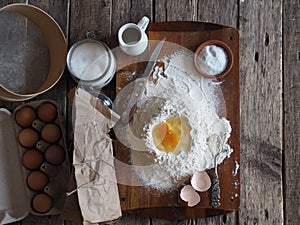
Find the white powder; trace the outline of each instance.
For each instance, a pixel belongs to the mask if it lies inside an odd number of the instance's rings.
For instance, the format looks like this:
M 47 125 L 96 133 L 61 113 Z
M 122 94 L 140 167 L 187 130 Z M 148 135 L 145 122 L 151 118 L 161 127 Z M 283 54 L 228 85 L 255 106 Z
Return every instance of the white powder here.
M 227 63 L 227 55 L 224 49 L 215 45 L 210 45 L 205 47 L 200 51 L 200 52 L 198 56 L 198 62 L 200 67 L 202 71 L 209 75 L 217 75 L 221 73 L 226 69 Z
M 131 149 L 131 163 L 136 166 L 135 171 L 141 183 L 162 191 L 167 191 L 177 187 L 185 182 L 191 174 L 196 171 L 202 171 L 213 167 L 213 160 L 219 149 L 212 137 L 217 134 L 224 138 L 223 148 L 227 149 L 227 153 L 219 157 L 219 163 L 223 161 L 226 156 L 229 156 L 232 150 L 226 142 L 230 136 L 231 128 L 229 121 L 224 118 L 220 118 L 217 112 L 217 108 L 220 104 L 222 97 L 217 95 L 218 91 L 220 87 L 208 79 L 201 78 L 195 69 L 193 63 L 193 54 L 181 51 L 174 54 L 164 60 L 166 68 L 165 73 L 166 77 L 162 76 L 159 69 L 155 70 L 159 72 L 154 77 L 158 79 L 156 83 L 149 81 L 146 86 L 146 90 L 139 103 L 131 125 L 126 127 L 127 138 Z M 159 123 L 170 117 L 176 117 L 185 118 L 190 127 L 190 133 L 184 134 L 182 139 L 189 135 L 191 139 L 189 148 L 187 151 L 182 147 L 177 155 L 170 153 L 166 153 L 157 149 L 153 141 L 152 135 L 153 127 Z
M 90 42 L 86 42 L 81 44 L 74 49 L 71 60 L 70 65 L 75 77 L 81 79 L 88 81 L 94 80 L 101 76 L 108 68 L 109 56 L 107 51 L 104 47 L 97 43 Z
M 235 176 L 236 176 L 239 169 L 239 165 L 237 161 L 235 161 L 235 169 L 236 170 L 232 171 L 232 175 Z

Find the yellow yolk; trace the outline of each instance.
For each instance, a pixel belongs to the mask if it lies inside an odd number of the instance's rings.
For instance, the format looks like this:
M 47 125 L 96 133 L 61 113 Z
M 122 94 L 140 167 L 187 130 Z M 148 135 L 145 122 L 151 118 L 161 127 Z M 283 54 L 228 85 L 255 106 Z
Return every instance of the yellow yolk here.
M 168 153 L 170 152 L 174 153 L 177 149 L 177 146 L 184 135 L 187 135 L 188 139 L 189 137 L 189 133 L 185 133 L 187 129 L 186 130 L 187 125 L 184 119 L 180 118 L 167 118 L 165 121 L 158 124 L 153 128 L 152 134 L 154 143 L 159 150 L 164 151 Z

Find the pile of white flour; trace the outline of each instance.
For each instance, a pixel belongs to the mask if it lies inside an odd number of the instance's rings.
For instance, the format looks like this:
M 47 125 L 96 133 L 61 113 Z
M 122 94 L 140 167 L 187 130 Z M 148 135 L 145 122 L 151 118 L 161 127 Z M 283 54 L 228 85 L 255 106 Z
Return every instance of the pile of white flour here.
M 126 132 L 128 141 L 133 142 L 138 139 L 141 139 L 140 145 L 131 151 L 131 163 L 136 166 L 135 171 L 139 180 L 143 184 L 162 191 L 167 191 L 182 185 L 194 171 L 202 171 L 213 167 L 214 156 L 217 154 L 220 148 L 215 139 L 217 133 L 222 139 L 222 147 L 228 149 L 227 153 L 219 158 L 219 163 L 223 161 L 225 157 L 229 156 L 232 150 L 226 142 L 230 136 L 231 130 L 230 122 L 223 117 L 219 117 L 217 108 L 223 106 L 222 97 L 218 94 L 220 90 L 219 84 L 215 82 L 201 77 L 194 68 L 193 61 L 193 55 L 186 52 L 180 51 L 162 60 L 166 67 L 164 77 L 161 73 L 161 69 L 155 68 L 157 72 L 153 77 L 158 81 L 154 83 L 149 80 L 146 86 L 146 90 L 138 104 L 137 109 L 132 122 L 128 128 L 130 131 Z M 182 134 L 190 137 L 190 145 L 188 151 L 181 149 L 177 155 L 158 150 L 153 142 L 152 133 L 153 127 L 168 118 L 184 118 L 190 127 L 190 134 Z

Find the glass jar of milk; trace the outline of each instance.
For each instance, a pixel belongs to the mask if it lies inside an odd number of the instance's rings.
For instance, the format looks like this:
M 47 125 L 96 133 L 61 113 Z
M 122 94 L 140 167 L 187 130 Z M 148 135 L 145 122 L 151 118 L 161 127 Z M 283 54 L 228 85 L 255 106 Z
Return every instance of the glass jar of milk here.
M 77 82 L 82 86 L 89 89 L 100 89 L 108 84 L 112 79 L 115 73 L 116 67 L 116 61 L 114 56 L 112 52 L 107 45 L 103 42 L 97 40 L 91 39 L 85 39 L 75 43 L 70 49 L 67 56 L 67 67 L 73 78 Z

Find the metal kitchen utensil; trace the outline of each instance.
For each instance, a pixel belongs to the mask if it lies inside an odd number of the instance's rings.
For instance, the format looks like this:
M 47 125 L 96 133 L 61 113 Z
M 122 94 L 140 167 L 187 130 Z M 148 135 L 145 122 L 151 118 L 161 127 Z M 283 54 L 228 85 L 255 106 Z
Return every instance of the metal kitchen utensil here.
M 214 160 L 214 175 L 212 180 L 211 195 L 211 206 L 214 208 L 220 206 L 220 190 L 218 173 L 217 169 L 218 165 L 218 160 L 217 160 L 220 155 L 221 154 L 227 152 L 227 149 L 223 148 L 223 142 L 221 138 L 218 134 L 214 134 L 216 137 L 219 143 L 218 144 L 218 153 L 215 155 Z
M 156 63 L 156 61 L 166 39 L 167 38 L 163 38 L 158 44 L 155 48 L 153 52 L 143 73 L 139 78 L 134 81 L 134 86 L 127 104 L 125 111 L 123 111 L 122 116 L 122 121 L 126 123 L 130 121 L 131 120 L 133 116 L 133 112 L 135 111 L 136 105 L 138 101 L 141 97 L 143 93 L 144 92 L 148 77 L 153 69 Z
M 217 171 L 217 158 L 219 154 L 219 152 L 214 158 L 214 165 L 215 171 L 214 169 L 214 174 L 212 182 L 211 200 L 211 206 L 215 208 L 219 206 L 220 206 L 220 194 L 219 179 Z

